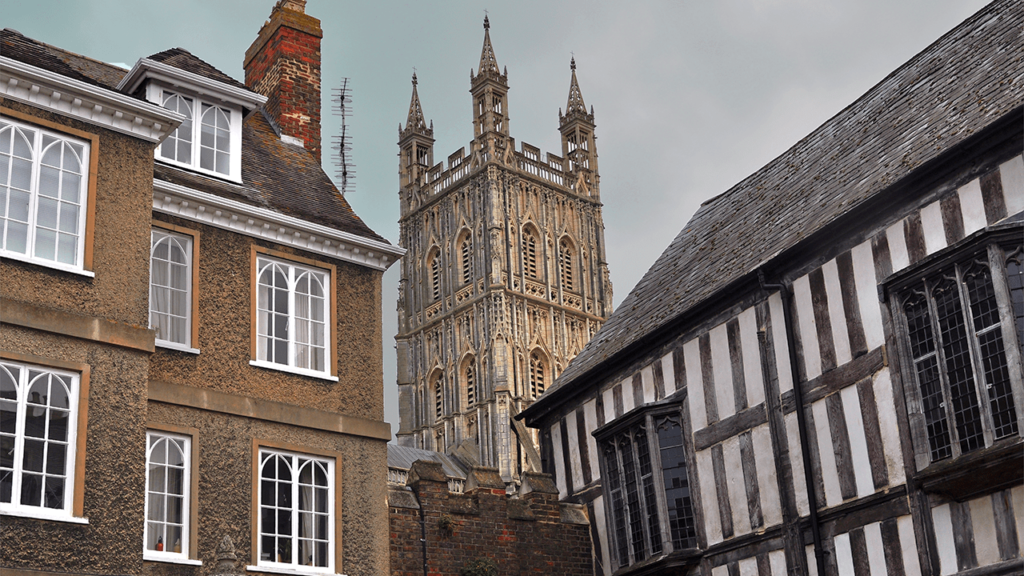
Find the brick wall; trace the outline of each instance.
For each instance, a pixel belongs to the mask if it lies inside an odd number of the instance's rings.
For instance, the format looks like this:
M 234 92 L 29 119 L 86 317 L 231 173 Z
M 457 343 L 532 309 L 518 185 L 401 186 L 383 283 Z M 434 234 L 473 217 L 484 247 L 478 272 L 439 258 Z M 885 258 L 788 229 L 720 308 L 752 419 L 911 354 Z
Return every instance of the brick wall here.
M 424 548 L 421 538 L 425 529 L 427 576 L 457 576 L 467 563 L 480 558 L 489 558 L 497 564 L 500 575 L 527 574 L 592 575 L 591 545 L 588 521 L 584 507 L 575 504 L 559 503 L 557 491 L 549 475 L 528 473 L 518 496 L 507 496 L 504 485 L 495 468 L 473 468 L 467 479 L 465 494 L 449 493 L 446 478 L 439 463 L 417 461 L 410 471 L 406 487 L 389 489 L 389 507 L 391 574 L 395 576 L 424 576 Z M 444 530 L 442 518 L 451 518 L 450 531 Z
M 322 32 L 319 20 L 304 13 L 305 0 L 283 0 L 274 7 L 270 18 L 261 29 L 257 38 L 247 51 L 244 59 L 245 83 L 251 90 L 268 97 L 265 108 L 284 134 L 302 139 L 306 148 L 321 160 L 321 44 Z

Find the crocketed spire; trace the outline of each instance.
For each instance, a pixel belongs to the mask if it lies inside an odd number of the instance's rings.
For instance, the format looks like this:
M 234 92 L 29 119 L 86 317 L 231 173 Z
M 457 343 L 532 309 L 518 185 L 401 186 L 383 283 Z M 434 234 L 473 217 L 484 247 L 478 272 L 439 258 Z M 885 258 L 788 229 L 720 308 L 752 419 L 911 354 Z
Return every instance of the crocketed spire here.
M 572 56 L 570 65 L 571 69 L 571 80 L 570 87 L 565 114 L 559 113 L 560 120 L 563 124 L 571 119 L 580 119 L 593 124 L 593 112 L 588 112 L 577 79 L 575 58 Z
M 507 85 L 507 73 L 503 73 L 501 69 L 499 68 L 489 34 L 489 30 L 490 26 L 488 17 L 485 16 L 484 23 L 485 35 L 480 60 L 479 67 L 475 75 L 471 72 L 471 81 L 474 86 L 478 85 L 481 81 L 488 79 L 496 81 L 503 85 Z
M 418 133 L 432 136 L 432 128 L 428 128 L 422 110 L 417 89 L 418 80 L 414 71 L 412 78 L 412 95 L 405 128 L 400 132 L 403 136 L 410 133 Z

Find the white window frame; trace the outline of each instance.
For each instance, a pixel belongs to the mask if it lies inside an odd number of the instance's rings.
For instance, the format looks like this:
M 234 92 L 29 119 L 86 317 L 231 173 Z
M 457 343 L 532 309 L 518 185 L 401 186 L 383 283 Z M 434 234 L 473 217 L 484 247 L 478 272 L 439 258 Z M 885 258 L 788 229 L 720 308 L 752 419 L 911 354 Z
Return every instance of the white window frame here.
M 256 358 L 250 361 L 250 365 L 335 381 L 339 380 L 332 373 L 335 352 L 330 330 L 334 321 L 332 314 L 332 290 L 333 286 L 330 269 L 302 265 L 290 261 L 256 254 L 256 274 L 253 280 L 255 288 L 255 317 L 252 321 L 256 324 L 255 336 L 256 340 L 255 347 Z M 288 337 L 287 364 L 260 358 L 260 340 L 263 330 L 261 319 L 260 292 L 260 277 L 264 269 L 271 265 L 277 265 L 287 270 L 288 278 L 288 328 L 294 327 L 295 322 L 296 278 L 298 274 L 304 272 L 320 276 L 324 286 L 324 320 L 323 324 L 324 360 L 324 370 L 298 367 L 292 364 L 295 359 L 296 338 L 297 330 L 288 329 Z
M 258 452 L 257 471 L 257 502 L 255 511 L 257 540 L 255 544 L 257 552 L 257 564 L 246 569 L 258 571 L 262 569 L 273 572 L 286 573 L 334 574 L 336 539 L 336 521 L 335 462 L 333 458 L 272 448 L 260 447 Z M 263 501 L 263 469 L 265 457 L 279 456 L 290 459 L 292 472 L 291 487 L 291 519 L 292 533 L 290 538 L 293 554 L 293 562 L 280 562 L 264 559 L 262 515 Z M 300 458 L 325 465 L 327 478 L 327 537 L 328 541 L 327 566 L 319 567 L 300 564 L 298 560 L 299 540 L 299 500 L 298 463 Z
M 199 95 L 186 89 L 168 88 L 150 81 L 147 85 L 147 99 L 157 105 L 162 107 L 165 99 L 172 93 L 191 99 L 193 104 L 191 121 L 192 127 L 192 147 L 191 162 L 186 163 L 162 156 L 160 144 L 155 148 L 154 155 L 156 160 L 167 164 L 181 167 L 220 179 L 227 179 L 241 184 L 241 164 L 242 112 L 240 107 Z M 200 165 L 202 120 L 201 112 L 203 104 L 216 107 L 228 112 L 230 127 L 229 158 L 229 170 L 227 174 L 204 168 Z
M 83 522 L 83 519 L 73 517 L 73 505 L 76 465 L 77 432 L 80 390 L 80 374 L 74 372 L 2 359 L 0 363 L 4 368 L 11 367 L 21 369 L 17 381 L 16 418 L 14 440 L 13 468 L 9 473 L 13 475 L 11 503 L 0 502 L 0 514 L 35 518 L 77 522 Z M 21 487 L 24 471 L 25 422 L 28 398 L 29 378 L 30 371 L 36 371 L 60 377 L 69 383 L 69 412 L 64 471 L 63 507 L 59 508 L 48 508 L 42 505 L 38 506 L 20 504 Z M 1 476 L 7 471 L 0 471 Z
M 76 138 L 64 133 L 47 129 L 37 125 L 19 122 L 5 115 L 1 120 L 12 127 L 35 132 L 30 145 L 33 153 L 31 179 L 29 184 L 28 235 L 26 242 L 26 254 L 7 250 L 5 241 L 0 237 L 0 242 L 4 247 L 0 248 L 0 256 L 92 277 L 93 273 L 84 269 L 85 247 L 87 235 L 87 216 L 89 204 L 89 187 L 91 143 L 80 138 Z M 75 260 L 73 264 L 64 263 L 35 256 L 36 238 L 39 197 L 39 184 L 43 151 L 42 142 L 44 135 L 82 147 L 79 199 L 78 203 L 79 209 L 77 225 L 77 245 L 75 249 Z M 10 176 L 12 167 L 8 166 L 8 173 L 2 176 L 6 181 Z M 5 215 L 10 216 L 10 210 L 8 206 Z M 18 137 L 15 130 L 13 137 Z
M 146 469 L 143 542 L 143 559 L 149 561 L 195 564 L 200 563 L 189 559 L 191 523 L 192 454 L 192 438 L 187 435 L 176 434 L 158 430 L 148 430 L 146 448 Z M 182 523 L 182 530 L 180 552 L 173 552 L 174 543 L 164 542 L 164 551 L 149 550 L 147 546 L 150 530 L 149 512 L 151 487 L 150 482 L 150 470 L 153 447 L 150 442 L 153 438 L 183 442 L 183 463 L 182 496 L 183 502 L 181 515 Z
M 150 284 L 149 325 L 153 328 L 154 301 L 153 296 L 153 260 L 157 243 L 166 239 L 176 240 L 181 244 L 185 252 L 186 266 L 185 272 L 187 281 L 185 317 L 186 321 L 185 340 L 181 342 L 160 338 L 159 333 L 154 341 L 157 346 L 198 354 L 200 350 L 193 348 L 192 335 L 192 328 L 194 320 L 193 299 L 193 292 L 195 288 L 193 283 L 194 247 L 193 236 L 177 233 L 158 227 L 152 227 L 151 232 Z M 159 286 L 160 289 L 171 290 L 169 286 Z M 165 312 L 156 312 L 163 315 Z

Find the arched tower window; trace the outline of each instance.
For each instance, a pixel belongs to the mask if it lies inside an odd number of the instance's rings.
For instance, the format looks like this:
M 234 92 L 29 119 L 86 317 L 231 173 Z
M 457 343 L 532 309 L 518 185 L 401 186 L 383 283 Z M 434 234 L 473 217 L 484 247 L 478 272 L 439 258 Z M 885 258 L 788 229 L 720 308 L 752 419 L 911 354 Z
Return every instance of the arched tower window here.
M 431 251 L 430 255 L 428 257 L 428 264 L 431 287 L 430 285 L 432 301 L 440 300 L 441 290 L 441 276 L 439 252 L 436 249 Z
M 473 248 L 471 235 L 467 232 L 463 237 L 459 246 L 461 262 L 460 263 L 462 284 L 467 284 L 471 282 L 473 278 Z
M 538 398 L 545 391 L 546 385 L 546 378 L 545 363 L 543 357 L 537 350 L 531 353 L 529 362 L 530 384 L 531 394 L 533 398 Z
M 523 232 L 523 268 L 526 275 L 532 278 L 538 278 L 538 242 L 535 232 L 530 228 L 525 228 Z
M 468 409 L 476 403 L 476 375 L 475 364 L 471 358 L 466 364 L 464 370 L 464 375 L 466 394 L 466 405 Z
M 573 259 L 573 247 L 569 239 L 563 238 L 560 243 L 560 276 L 563 289 L 568 290 L 574 290 Z
M 433 392 L 435 404 L 435 416 L 437 420 L 443 417 L 443 397 L 444 393 L 443 389 L 444 380 L 443 375 L 439 373 L 434 379 L 433 387 Z

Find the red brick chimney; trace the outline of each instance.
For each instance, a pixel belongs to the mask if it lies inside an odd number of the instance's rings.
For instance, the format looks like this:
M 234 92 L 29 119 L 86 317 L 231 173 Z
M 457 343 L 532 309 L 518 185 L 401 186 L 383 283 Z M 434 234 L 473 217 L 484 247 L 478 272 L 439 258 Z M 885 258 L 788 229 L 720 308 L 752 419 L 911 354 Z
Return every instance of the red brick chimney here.
M 321 161 L 321 31 L 320 20 L 305 14 L 306 0 L 279 0 L 273 9 L 269 20 L 262 26 L 256 39 L 246 52 L 244 61 L 245 83 L 250 89 L 269 98 L 265 106 L 284 134 L 302 139 L 306 148 Z

